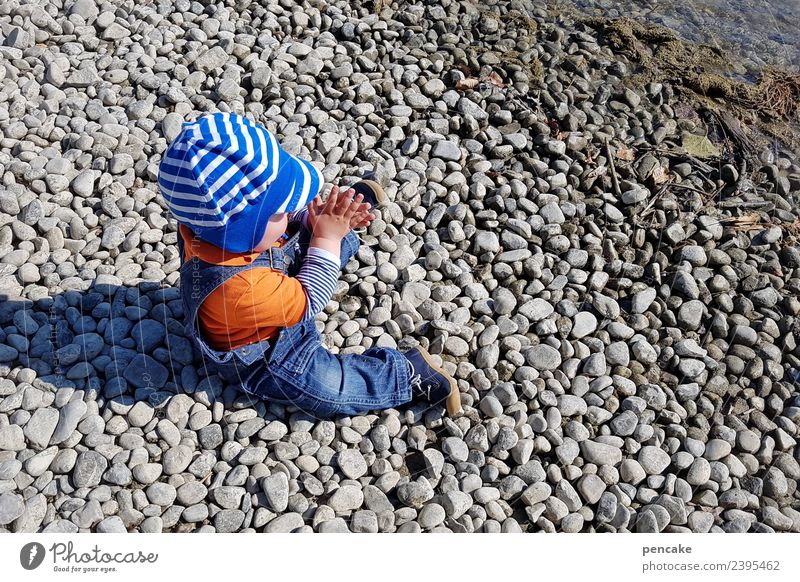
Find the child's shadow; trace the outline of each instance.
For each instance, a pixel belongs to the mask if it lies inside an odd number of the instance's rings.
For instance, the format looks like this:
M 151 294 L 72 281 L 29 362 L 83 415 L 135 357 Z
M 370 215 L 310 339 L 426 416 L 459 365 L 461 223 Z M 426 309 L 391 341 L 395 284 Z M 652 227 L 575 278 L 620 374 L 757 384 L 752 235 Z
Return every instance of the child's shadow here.
M 20 367 L 32 370 L 17 375 L 17 383 L 24 380 L 39 389 L 55 392 L 57 397 L 68 400 L 78 397 L 75 391 L 83 391 L 83 401 L 96 400 L 101 413 L 112 404 L 115 410 L 125 409 L 140 401 L 148 402 L 157 417 L 166 417 L 171 397 L 180 394 L 192 395 L 192 400 L 173 407 L 186 417 L 195 400 L 210 408 L 219 401 L 227 411 L 254 407 L 259 417 L 270 420 L 286 417 L 287 408 L 252 397 L 234 385 L 227 385 L 217 374 L 214 364 L 196 350 L 184 332 L 185 321 L 179 288 L 152 282 L 143 282 L 130 287 L 96 283 L 85 291 L 71 290 L 34 301 L 0 293 L 0 377 L 8 377 L 13 369 Z M 178 427 L 189 419 L 181 417 Z

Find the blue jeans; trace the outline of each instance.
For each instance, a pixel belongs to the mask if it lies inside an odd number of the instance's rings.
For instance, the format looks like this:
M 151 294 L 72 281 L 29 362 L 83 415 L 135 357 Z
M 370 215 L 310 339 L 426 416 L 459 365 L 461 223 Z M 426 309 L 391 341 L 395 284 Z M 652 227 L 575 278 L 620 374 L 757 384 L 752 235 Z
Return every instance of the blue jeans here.
M 368 411 L 395 407 L 409 402 L 412 398 L 407 360 L 400 352 L 394 349 L 377 347 L 369 348 L 362 354 L 335 355 L 322 346 L 322 338 L 312 319 L 283 329 L 264 354 L 264 358 L 248 371 L 248 377 L 242 379 L 242 386 L 246 392 L 273 402 L 294 406 L 315 417 L 329 417 L 337 414 L 353 415 Z M 304 227 L 299 226 L 299 232 L 289 238 L 282 248 L 285 263 L 284 271 L 291 276 L 296 275 L 309 246 L 311 235 Z M 343 268 L 357 251 L 360 244 L 357 236 L 351 231 L 342 241 L 340 256 Z
M 223 380 L 236 385 L 249 394 L 281 404 L 294 406 L 313 416 L 353 415 L 368 411 L 400 406 L 412 400 L 407 359 L 398 351 L 387 348 L 370 348 L 362 354 L 333 355 L 322 346 L 322 339 L 313 321 L 306 321 L 282 330 L 277 337 L 225 351 L 216 350 L 207 343 L 200 331 L 198 316 L 199 307 L 210 294 L 232 276 L 257 267 L 278 269 L 291 276 L 296 275 L 309 246 L 311 234 L 297 222 L 298 232 L 290 237 L 281 248 L 272 248 L 262 253 L 249 265 L 233 266 L 210 264 L 196 257 L 180 266 L 180 287 L 185 317 L 185 332 L 209 368 L 217 372 Z M 359 249 L 359 240 L 351 231 L 342 241 L 340 257 L 343 267 Z M 179 235 L 178 243 L 182 259 L 185 251 L 183 240 Z

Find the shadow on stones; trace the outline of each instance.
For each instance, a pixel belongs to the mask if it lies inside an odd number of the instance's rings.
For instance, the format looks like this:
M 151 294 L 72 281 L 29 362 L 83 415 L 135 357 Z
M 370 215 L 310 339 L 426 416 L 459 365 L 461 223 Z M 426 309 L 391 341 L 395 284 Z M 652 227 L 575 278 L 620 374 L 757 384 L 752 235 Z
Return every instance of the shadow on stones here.
M 0 375 L 7 377 L 16 366 L 33 370 L 32 385 L 43 390 L 84 390 L 87 399 L 97 400 L 101 410 L 112 401 L 124 406 L 146 400 L 161 415 L 171 396 L 182 393 L 189 394 L 208 407 L 219 401 L 228 409 L 255 408 L 261 417 L 280 418 L 286 416 L 286 407 L 253 398 L 234 385 L 225 385 L 211 362 L 203 358 L 184 334 L 184 317 L 179 288 L 163 286 L 154 282 L 142 282 L 133 286 L 94 284 L 85 291 L 72 290 L 35 300 L 0 293 Z
M 254 408 L 258 417 L 268 421 L 315 422 L 319 419 L 295 407 L 274 403 L 249 395 L 238 386 L 223 380 L 213 362 L 203 357 L 184 333 L 185 320 L 179 287 L 164 286 L 156 282 L 142 282 L 131 286 L 93 283 L 86 291 L 72 290 L 35 300 L 0 293 L 0 377 L 8 377 L 17 366 L 32 370 L 30 383 L 40 389 L 55 392 L 66 389 L 85 391 L 85 400 L 96 400 L 102 412 L 112 401 L 120 411 L 142 400 L 153 406 L 155 418 L 164 418 L 171 396 L 183 393 L 211 409 L 215 403 L 221 403 L 226 411 Z M 414 419 L 420 420 L 424 411 L 415 407 Z

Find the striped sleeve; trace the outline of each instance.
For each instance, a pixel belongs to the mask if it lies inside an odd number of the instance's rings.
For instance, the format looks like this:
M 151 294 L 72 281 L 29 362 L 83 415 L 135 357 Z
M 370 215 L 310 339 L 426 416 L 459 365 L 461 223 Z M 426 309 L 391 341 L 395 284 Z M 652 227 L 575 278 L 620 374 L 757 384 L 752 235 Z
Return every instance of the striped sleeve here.
M 308 211 L 307 207 L 298 210 L 290 213 L 289 218 L 289 223 L 296 222 L 300 222 L 308 229 L 307 217 L 308 219 Z
M 333 296 L 340 272 L 340 261 L 333 253 L 312 246 L 308 251 L 297 277 L 303 287 L 307 297 L 307 305 L 303 320 L 313 319 L 317 314 L 321 312 Z

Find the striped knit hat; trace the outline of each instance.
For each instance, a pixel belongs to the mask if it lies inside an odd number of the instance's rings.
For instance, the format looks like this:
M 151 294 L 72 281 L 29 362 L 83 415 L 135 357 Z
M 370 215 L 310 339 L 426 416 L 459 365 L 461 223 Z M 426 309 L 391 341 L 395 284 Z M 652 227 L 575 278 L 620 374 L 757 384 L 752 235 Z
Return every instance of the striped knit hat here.
M 177 220 L 190 228 L 198 238 L 231 252 L 250 252 L 261 240 L 270 217 L 276 213 L 291 212 L 306 207 L 319 193 L 323 184 L 323 176 L 311 163 L 290 154 L 281 148 L 276 138 L 266 128 L 239 115 L 228 113 L 217 113 L 203 116 L 195 122 L 183 124 L 182 130 L 165 152 L 159 168 L 158 183 L 167 205 Z

